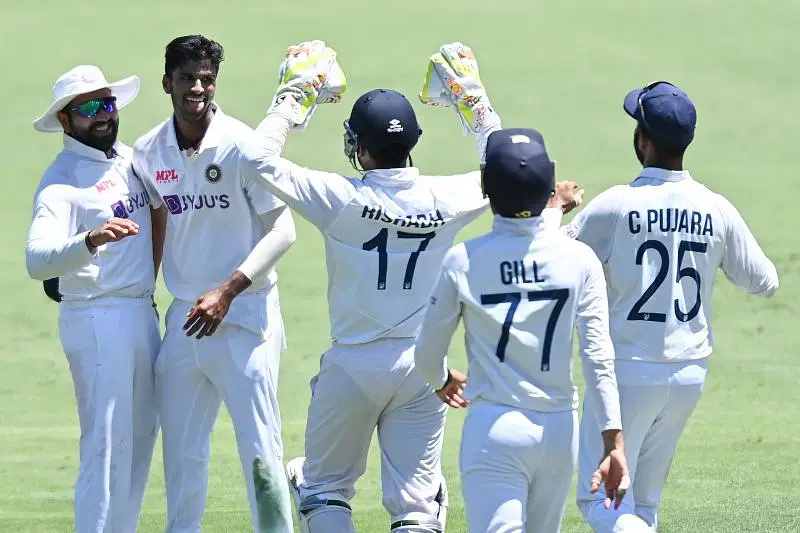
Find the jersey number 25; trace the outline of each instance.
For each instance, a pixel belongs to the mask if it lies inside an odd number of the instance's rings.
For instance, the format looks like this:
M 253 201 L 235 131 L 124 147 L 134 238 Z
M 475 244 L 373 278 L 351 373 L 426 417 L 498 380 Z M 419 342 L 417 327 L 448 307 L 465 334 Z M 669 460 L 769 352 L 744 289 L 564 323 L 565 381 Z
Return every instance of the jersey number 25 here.
M 638 248 L 636 256 L 636 265 L 642 265 L 645 252 L 649 249 L 655 250 L 659 255 L 661 260 L 659 269 L 653 281 L 633 306 L 626 319 L 632 321 L 666 322 L 666 313 L 661 313 L 642 311 L 642 308 L 663 283 L 666 279 L 669 269 L 669 253 L 666 247 L 662 242 L 655 240 L 647 240 Z M 678 299 L 673 300 L 673 307 L 676 318 L 682 322 L 687 322 L 693 319 L 699 312 L 701 305 L 701 278 L 699 272 L 694 267 L 681 267 L 686 252 L 707 253 L 707 243 L 688 241 L 681 241 L 678 248 L 676 283 L 680 283 L 683 278 L 690 277 L 696 284 L 696 302 L 687 312 L 681 311 Z

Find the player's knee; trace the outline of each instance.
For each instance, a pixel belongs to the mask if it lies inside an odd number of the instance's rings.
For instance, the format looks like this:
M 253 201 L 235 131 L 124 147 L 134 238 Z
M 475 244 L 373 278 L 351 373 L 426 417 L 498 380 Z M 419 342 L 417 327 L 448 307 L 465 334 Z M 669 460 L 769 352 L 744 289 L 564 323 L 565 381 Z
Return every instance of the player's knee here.
M 441 533 L 445 530 L 446 522 L 446 516 L 448 504 L 448 492 L 446 482 L 442 476 L 438 492 L 434 500 L 437 506 L 434 516 L 425 513 L 415 512 L 406 513 L 392 516 L 391 523 L 391 533 Z
M 444 530 L 444 525 L 435 517 L 422 513 L 405 513 L 407 514 L 393 516 L 391 524 L 391 533 L 442 533 Z
M 638 517 L 634 514 L 632 508 L 624 503 L 619 510 L 605 509 L 603 504 L 603 500 L 578 500 L 578 506 L 586 522 L 595 533 L 653 533 L 652 529 Z
M 355 533 L 351 516 L 352 512 L 350 504 L 335 493 L 328 493 L 308 497 L 300 501 L 297 507 L 298 516 L 302 533 Z

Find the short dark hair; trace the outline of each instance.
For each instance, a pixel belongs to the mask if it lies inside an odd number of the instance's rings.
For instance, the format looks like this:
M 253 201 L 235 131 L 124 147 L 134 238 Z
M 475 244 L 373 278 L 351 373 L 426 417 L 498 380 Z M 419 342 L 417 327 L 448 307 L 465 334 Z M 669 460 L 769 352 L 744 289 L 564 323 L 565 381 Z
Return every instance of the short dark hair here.
M 377 168 L 402 168 L 406 167 L 409 158 L 410 150 L 408 146 L 396 143 L 393 143 L 374 150 L 367 149 L 372 159 L 375 163 Z
M 175 38 L 166 46 L 165 61 L 165 74 L 168 76 L 183 63 L 189 61 L 206 59 L 210 60 L 215 71 L 218 71 L 220 63 L 224 60 L 224 54 L 223 47 L 217 42 L 209 39 L 201 35 L 188 35 Z

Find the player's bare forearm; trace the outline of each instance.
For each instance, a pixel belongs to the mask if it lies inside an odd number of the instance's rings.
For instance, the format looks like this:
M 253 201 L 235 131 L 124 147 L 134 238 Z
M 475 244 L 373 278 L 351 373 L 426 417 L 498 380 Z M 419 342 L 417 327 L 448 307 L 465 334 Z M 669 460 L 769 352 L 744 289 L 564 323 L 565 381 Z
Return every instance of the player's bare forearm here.
M 252 285 L 252 281 L 244 274 L 237 270 L 218 288 L 231 300 L 232 300 L 241 293 Z
M 604 456 L 608 455 L 614 450 L 624 451 L 624 443 L 623 434 L 620 429 L 610 429 L 602 432 L 602 436 L 604 445 Z
M 154 269 L 155 278 L 157 279 L 163 255 L 163 251 L 165 239 L 168 213 L 165 204 L 157 209 L 151 208 L 152 242 Z
M 229 278 L 218 287 L 204 294 L 187 313 L 187 319 L 183 328 L 190 337 L 196 335 L 198 339 L 213 335 L 225 317 L 234 298 L 249 287 L 252 283 L 250 279 L 239 271 L 235 271 Z

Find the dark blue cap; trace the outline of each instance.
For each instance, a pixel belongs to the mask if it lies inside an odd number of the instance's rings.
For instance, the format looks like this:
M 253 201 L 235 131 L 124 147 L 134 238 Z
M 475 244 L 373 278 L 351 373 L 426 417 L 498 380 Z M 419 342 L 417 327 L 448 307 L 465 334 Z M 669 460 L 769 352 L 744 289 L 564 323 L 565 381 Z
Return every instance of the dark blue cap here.
M 375 89 L 364 94 L 357 99 L 353 106 L 347 126 L 356 136 L 357 142 L 368 149 L 375 150 L 394 144 L 405 146 L 410 150 L 416 145 L 422 133 L 412 106 L 405 96 L 398 92 L 388 89 Z
M 630 91 L 625 98 L 623 106 L 625 111 L 638 122 L 640 127 L 653 141 L 657 145 L 682 150 L 689 146 L 693 139 L 697 120 L 697 116 L 695 107 L 688 95 L 670 82 L 658 81 L 649 84 L 643 88 Z
M 490 198 L 493 208 L 500 216 L 510 218 L 525 218 L 539 215 L 546 205 L 555 188 L 555 180 L 553 163 L 547 153 L 542 134 L 535 129 L 519 128 L 500 129 L 490 134 L 487 141 L 485 163 L 483 171 L 483 185 L 485 194 Z

